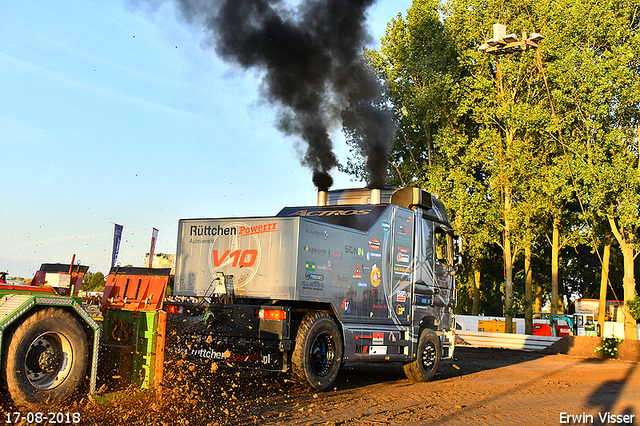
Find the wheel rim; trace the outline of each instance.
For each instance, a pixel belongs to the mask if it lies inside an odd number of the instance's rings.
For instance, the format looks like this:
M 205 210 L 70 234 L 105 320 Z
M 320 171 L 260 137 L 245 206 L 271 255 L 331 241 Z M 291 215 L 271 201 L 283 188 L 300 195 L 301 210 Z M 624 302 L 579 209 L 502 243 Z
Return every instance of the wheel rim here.
M 72 366 L 73 356 L 71 344 L 68 338 L 61 334 L 56 332 L 46 332 L 34 339 L 28 348 L 25 360 L 25 367 L 26 377 L 33 386 L 39 389 L 46 390 L 55 388 L 63 382 L 69 374 Z
M 429 371 L 434 368 L 436 361 L 437 357 L 436 347 L 433 341 L 427 341 L 423 348 L 422 355 L 422 365 L 425 370 Z
M 327 332 L 322 332 L 315 337 L 310 349 L 310 354 L 311 366 L 315 374 L 321 377 L 326 376 L 331 370 L 335 356 L 335 345 L 332 336 Z

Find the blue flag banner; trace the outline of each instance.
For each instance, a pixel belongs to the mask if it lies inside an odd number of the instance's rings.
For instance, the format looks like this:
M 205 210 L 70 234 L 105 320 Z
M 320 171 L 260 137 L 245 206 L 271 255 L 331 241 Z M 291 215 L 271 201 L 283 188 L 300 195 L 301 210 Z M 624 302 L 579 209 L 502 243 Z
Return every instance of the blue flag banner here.
M 118 224 L 115 224 L 113 243 L 111 268 L 115 267 L 116 264 L 119 251 L 122 234 L 123 226 Z

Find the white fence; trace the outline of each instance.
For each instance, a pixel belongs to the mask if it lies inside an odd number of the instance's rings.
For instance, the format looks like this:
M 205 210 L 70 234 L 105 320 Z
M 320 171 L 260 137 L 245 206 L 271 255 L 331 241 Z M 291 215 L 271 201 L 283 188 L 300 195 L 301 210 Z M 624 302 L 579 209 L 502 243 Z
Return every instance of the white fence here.
M 472 346 L 481 347 L 491 347 L 535 351 L 544 349 L 560 339 L 560 337 L 542 336 L 525 335 L 525 326 L 524 319 L 520 318 L 513 319 L 515 330 L 514 334 L 484 332 L 478 332 L 478 321 L 505 320 L 503 317 L 456 315 L 456 335 L 462 342 Z M 624 323 L 605 322 L 604 333 L 606 337 L 613 335 L 617 337 L 624 337 Z M 545 323 L 545 321 L 533 319 L 534 323 Z M 640 323 L 638 326 L 638 338 L 640 341 Z
M 514 328 L 516 333 L 512 334 L 501 333 L 483 332 L 478 332 L 478 321 L 482 320 L 486 321 L 499 320 L 505 321 L 504 317 L 456 315 L 456 337 L 461 340 L 465 344 L 478 347 L 489 347 L 535 351 L 544 349 L 560 339 L 560 337 L 542 336 L 525 335 L 525 326 L 524 319 L 518 318 L 513 319 Z
M 466 344 L 477 347 L 488 347 L 514 349 L 529 351 L 538 351 L 546 348 L 555 342 L 561 339 L 560 337 L 542 336 L 538 336 L 519 334 L 463 331 L 457 330 L 456 337 Z
M 455 315 L 458 330 L 467 331 L 471 331 L 478 332 L 478 320 L 489 321 L 496 320 L 505 321 L 504 317 L 485 316 L 457 315 Z M 512 319 L 516 334 L 525 334 L 525 318 L 514 318 Z M 548 321 L 538 319 L 534 319 L 532 323 L 548 323 Z

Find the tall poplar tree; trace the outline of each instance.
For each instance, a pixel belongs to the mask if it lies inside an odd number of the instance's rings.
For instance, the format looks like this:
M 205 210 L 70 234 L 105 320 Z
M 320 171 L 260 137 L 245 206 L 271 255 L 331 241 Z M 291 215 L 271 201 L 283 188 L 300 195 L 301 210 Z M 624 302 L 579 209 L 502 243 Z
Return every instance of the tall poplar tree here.
M 640 61 L 637 54 L 640 49 L 640 2 L 636 0 L 603 2 L 593 0 L 578 3 L 568 2 L 556 5 L 549 29 L 557 35 L 549 46 L 548 56 L 556 56 L 551 69 L 555 97 L 562 117 L 561 126 L 566 148 L 573 160 L 573 171 L 579 195 L 586 210 L 591 210 L 590 217 L 605 219 L 623 254 L 624 264 L 623 288 L 625 301 L 633 300 L 636 289 L 634 260 L 639 251 L 640 208 L 640 159 L 638 155 L 640 145 Z M 625 333 L 627 338 L 636 338 L 636 323 L 626 309 Z

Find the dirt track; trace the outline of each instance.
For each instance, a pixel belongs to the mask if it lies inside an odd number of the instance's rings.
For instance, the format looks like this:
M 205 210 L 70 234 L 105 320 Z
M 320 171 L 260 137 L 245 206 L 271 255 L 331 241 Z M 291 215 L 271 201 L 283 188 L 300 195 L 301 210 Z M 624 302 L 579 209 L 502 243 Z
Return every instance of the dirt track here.
M 99 404 L 83 402 L 75 407 L 59 407 L 67 411 L 81 411 L 83 425 L 178 424 L 202 425 L 207 424 L 366 425 L 531 425 L 580 424 L 565 416 L 588 414 L 585 424 L 608 424 L 600 421 L 599 413 L 627 416 L 628 424 L 640 424 L 640 370 L 637 362 L 577 358 L 566 355 L 548 355 L 507 350 L 458 347 L 454 361 L 442 365 L 436 380 L 429 383 L 412 383 L 404 377 L 401 365 L 361 364 L 344 368 L 340 374 L 334 390 L 322 393 L 311 392 L 281 375 L 250 375 L 222 370 L 209 374 L 190 370 L 183 365 L 168 368 L 166 380 L 174 385 L 165 389 L 163 403 L 146 398 Z M 616 417 L 617 424 L 624 424 L 625 417 Z

